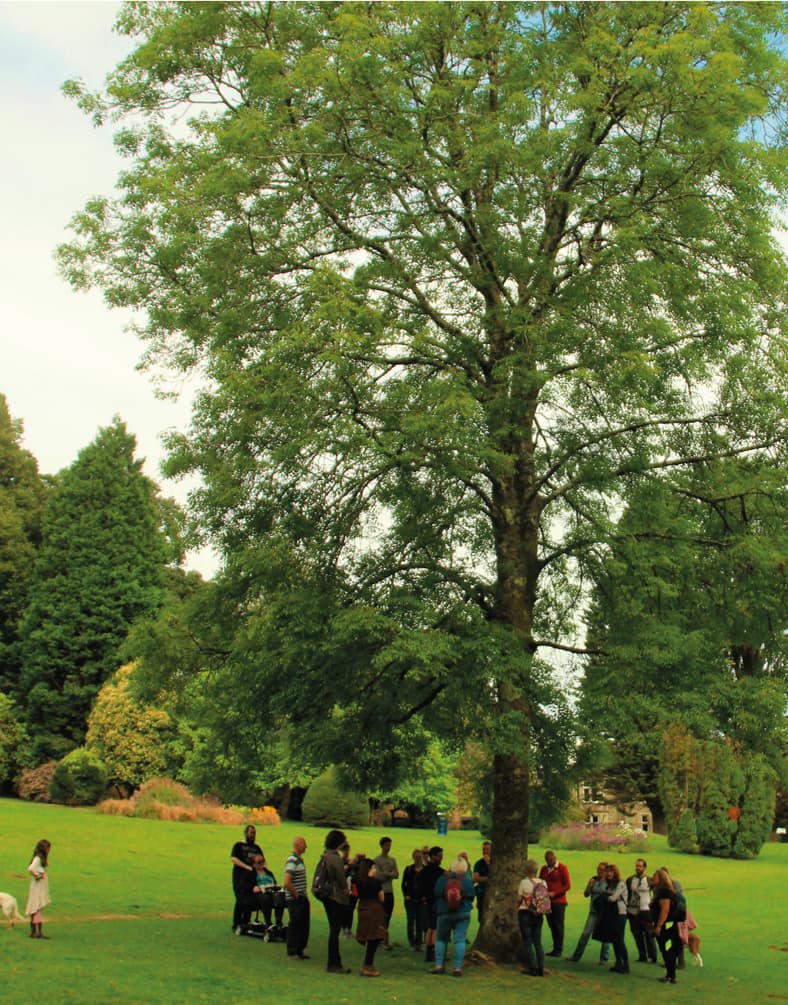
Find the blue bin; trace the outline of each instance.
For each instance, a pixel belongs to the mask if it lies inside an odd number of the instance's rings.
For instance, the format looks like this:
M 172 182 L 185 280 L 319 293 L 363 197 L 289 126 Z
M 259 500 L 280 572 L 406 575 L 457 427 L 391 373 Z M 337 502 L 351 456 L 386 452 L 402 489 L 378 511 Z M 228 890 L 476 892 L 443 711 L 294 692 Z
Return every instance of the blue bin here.
M 438 835 L 447 835 L 448 831 L 448 815 L 441 813 L 437 813 L 437 831 Z

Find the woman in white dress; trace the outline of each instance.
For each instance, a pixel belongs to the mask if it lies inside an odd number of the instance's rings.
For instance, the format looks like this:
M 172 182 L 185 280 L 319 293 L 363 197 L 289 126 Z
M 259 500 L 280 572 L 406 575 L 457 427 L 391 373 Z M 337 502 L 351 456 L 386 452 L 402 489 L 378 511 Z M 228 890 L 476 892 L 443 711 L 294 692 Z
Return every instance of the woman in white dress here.
M 31 880 L 29 894 L 25 913 L 30 917 L 31 930 L 30 937 L 47 939 L 42 930 L 43 923 L 42 912 L 43 908 L 50 904 L 49 886 L 47 873 L 48 857 L 51 846 L 49 841 L 42 839 L 36 845 L 28 870 L 31 874 Z

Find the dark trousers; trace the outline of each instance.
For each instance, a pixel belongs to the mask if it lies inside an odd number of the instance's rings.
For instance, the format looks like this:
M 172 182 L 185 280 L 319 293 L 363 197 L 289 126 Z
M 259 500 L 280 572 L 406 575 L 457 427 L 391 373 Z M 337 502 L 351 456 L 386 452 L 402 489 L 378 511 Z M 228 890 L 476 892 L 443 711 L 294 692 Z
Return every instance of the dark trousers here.
M 551 933 L 553 942 L 553 953 L 560 956 L 563 952 L 566 904 L 559 904 L 553 903 L 551 906 L 551 912 L 546 915 Z
M 310 928 L 310 904 L 308 898 L 302 894 L 296 899 L 288 900 L 287 904 L 289 915 L 289 920 L 287 936 L 287 952 L 290 956 L 303 954 L 308 944 Z
M 616 965 L 616 969 L 625 972 L 629 971 L 628 953 L 625 942 L 625 936 L 627 924 L 627 915 L 620 915 L 615 919 L 613 929 L 614 935 L 612 944 L 615 956 Z
M 391 893 L 384 892 L 384 898 L 383 905 L 385 916 L 385 924 L 388 931 L 390 927 L 390 921 L 394 907 L 394 896 L 393 892 Z M 390 942 L 390 937 L 388 941 Z
M 407 940 L 411 947 L 420 947 L 423 939 L 424 929 L 424 914 L 423 905 L 418 901 L 406 898 L 404 902 L 406 914 Z
M 340 934 L 346 915 L 346 906 L 329 899 L 323 902 L 329 926 L 328 949 L 327 965 L 330 967 L 335 966 L 341 967 L 342 963 L 339 945 Z
M 374 964 L 374 960 L 377 949 L 380 943 L 380 940 L 368 940 L 366 943 L 366 948 L 363 966 L 366 968 L 372 968 Z
M 249 901 L 249 892 L 246 887 L 234 887 L 235 902 L 233 913 L 233 929 L 250 924 L 252 906 Z
M 541 936 L 544 916 L 535 914 L 529 911 L 518 911 L 518 921 L 523 944 L 526 964 L 532 972 L 540 974 L 544 972 L 544 952 L 541 940 Z
M 274 893 L 267 892 L 255 896 L 255 906 L 261 910 L 264 918 L 265 924 L 270 926 L 272 921 L 272 912 L 276 925 L 281 926 L 283 921 L 283 917 L 285 904 L 284 894 L 280 892 Z
M 668 922 L 661 930 L 657 940 L 666 968 L 666 977 L 675 978 L 677 962 L 679 953 L 680 938 L 677 925 L 674 923 Z
M 348 931 L 352 930 L 354 914 L 357 902 L 357 897 L 350 895 L 348 905 L 343 910 L 344 915 L 343 918 L 342 927 Z
M 655 963 L 657 959 L 657 950 L 653 930 L 653 924 L 648 911 L 643 911 L 636 915 L 629 915 L 629 926 L 638 951 L 638 957 L 640 961 L 650 960 Z

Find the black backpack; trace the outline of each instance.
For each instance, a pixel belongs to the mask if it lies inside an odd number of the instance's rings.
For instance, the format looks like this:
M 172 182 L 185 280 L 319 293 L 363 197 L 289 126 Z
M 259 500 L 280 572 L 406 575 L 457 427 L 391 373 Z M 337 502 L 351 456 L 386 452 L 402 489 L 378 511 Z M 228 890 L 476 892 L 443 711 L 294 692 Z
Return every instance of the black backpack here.
M 325 855 L 324 853 L 317 862 L 312 882 L 312 893 L 315 898 L 322 901 L 329 900 L 332 892 L 333 886 L 329 873 Z

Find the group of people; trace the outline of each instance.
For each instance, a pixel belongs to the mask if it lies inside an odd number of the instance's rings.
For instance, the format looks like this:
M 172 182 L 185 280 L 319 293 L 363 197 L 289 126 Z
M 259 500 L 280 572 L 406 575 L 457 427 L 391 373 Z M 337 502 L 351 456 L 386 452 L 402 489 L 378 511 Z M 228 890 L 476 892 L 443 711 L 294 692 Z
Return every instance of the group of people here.
M 664 866 L 648 876 L 646 860 L 638 858 L 633 875 L 624 880 L 616 863 L 599 862 L 596 873 L 586 883 L 584 895 L 590 901 L 588 916 L 576 947 L 568 961 L 579 962 L 591 937 L 601 943 L 599 963 L 607 964 L 612 946 L 615 964 L 609 970 L 621 974 L 629 974 L 629 957 L 625 937 L 628 926 L 637 947 L 637 963 L 657 963 L 657 946 L 662 956 L 666 972 L 658 981 L 676 984 L 676 969 L 683 965 L 683 948 L 694 921 L 687 911 L 681 887 Z M 537 874 L 538 865 L 533 859 L 526 863 L 526 876 L 517 892 L 520 927 L 528 969 L 523 972 L 535 976 L 544 976 L 544 956 L 562 957 L 567 896 L 571 884 L 567 867 L 557 861 L 554 851 L 546 851 L 545 864 Z M 545 954 L 541 944 L 541 929 L 546 916 L 553 940 L 553 948 Z M 543 906 L 537 906 L 539 887 L 544 884 Z
M 284 867 L 283 884 L 279 887 L 256 840 L 256 828 L 248 824 L 242 841 L 236 842 L 231 851 L 233 889 L 235 898 L 232 928 L 237 935 L 248 932 L 253 911 L 262 911 L 266 926 L 281 927 L 282 915 L 275 912 L 288 910 L 286 937 L 288 958 L 297 961 L 306 960 L 310 929 L 311 897 L 321 900 L 329 927 L 327 971 L 333 973 L 351 973 L 342 960 L 340 938 L 351 935 L 354 915 L 356 919 L 356 940 L 364 945 L 365 953 L 360 973 L 367 978 L 380 976 L 374 961 L 379 947 L 390 949 L 389 928 L 395 900 L 393 883 L 401 877 L 396 860 L 391 854 L 392 840 L 388 836 L 380 839 L 380 852 L 374 859 L 360 853 L 351 858 L 349 842 L 342 830 L 329 831 L 313 882 L 309 884 L 304 856 L 308 846 L 305 837 L 296 837 Z M 461 853 L 446 870 L 442 867 L 443 849 L 437 846 L 414 849 L 412 863 L 405 870 L 400 883 L 407 920 L 408 943 L 413 950 L 420 951 L 424 944 L 426 961 L 433 964 L 430 973 L 444 974 L 448 943 L 453 941 L 453 974 L 460 977 L 474 899 L 477 903 L 480 921 L 483 914 L 484 894 L 489 877 L 490 845 L 486 842 L 481 857 L 472 870 L 467 854 Z
M 379 977 L 375 962 L 378 948 L 390 949 L 389 928 L 395 900 L 393 884 L 400 876 L 390 837 L 380 838 L 380 854 L 371 859 L 362 853 L 351 858 L 349 841 L 342 830 L 330 830 L 311 885 L 304 858 L 308 843 L 298 836 L 284 865 L 283 885 L 279 887 L 256 840 L 255 827 L 248 825 L 243 841 L 234 844 L 231 854 L 236 902 L 232 928 L 238 935 L 248 928 L 252 911 L 262 911 L 266 926 L 285 931 L 289 959 L 305 961 L 310 931 L 310 896 L 322 902 L 329 928 L 327 972 L 350 974 L 341 957 L 340 937 L 350 937 L 356 916 L 356 939 L 366 951 L 360 971 L 364 977 Z M 617 864 L 602 862 L 585 886 L 584 896 L 589 899 L 589 913 L 574 952 L 566 960 L 580 962 L 590 938 L 601 942 L 600 963 L 608 962 L 611 946 L 615 961 L 611 971 L 629 973 L 629 957 L 624 935 L 628 925 L 637 948 L 637 963 L 657 962 L 658 945 L 667 971 L 661 981 L 674 984 L 682 958 L 682 925 L 686 927 L 686 905 L 680 887 L 663 867 L 648 877 L 646 861 L 638 858 L 633 875 L 623 881 Z M 446 974 L 448 946 L 453 943 L 452 974 L 461 977 L 474 901 L 480 925 L 484 917 L 492 853 L 491 842 L 484 842 L 480 859 L 473 866 L 463 851 L 444 870 L 441 846 L 416 848 L 400 880 L 409 946 L 417 952 L 424 946 L 430 974 Z M 515 899 L 526 967 L 522 973 L 537 977 L 544 976 L 544 958 L 563 956 L 567 895 L 572 885 L 567 867 L 548 849 L 543 867 L 529 859 Z M 542 947 L 542 928 L 546 917 L 553 945 L 547 953 Z M 288 913 L 287 929 L 282 924 L 285 908 Z

